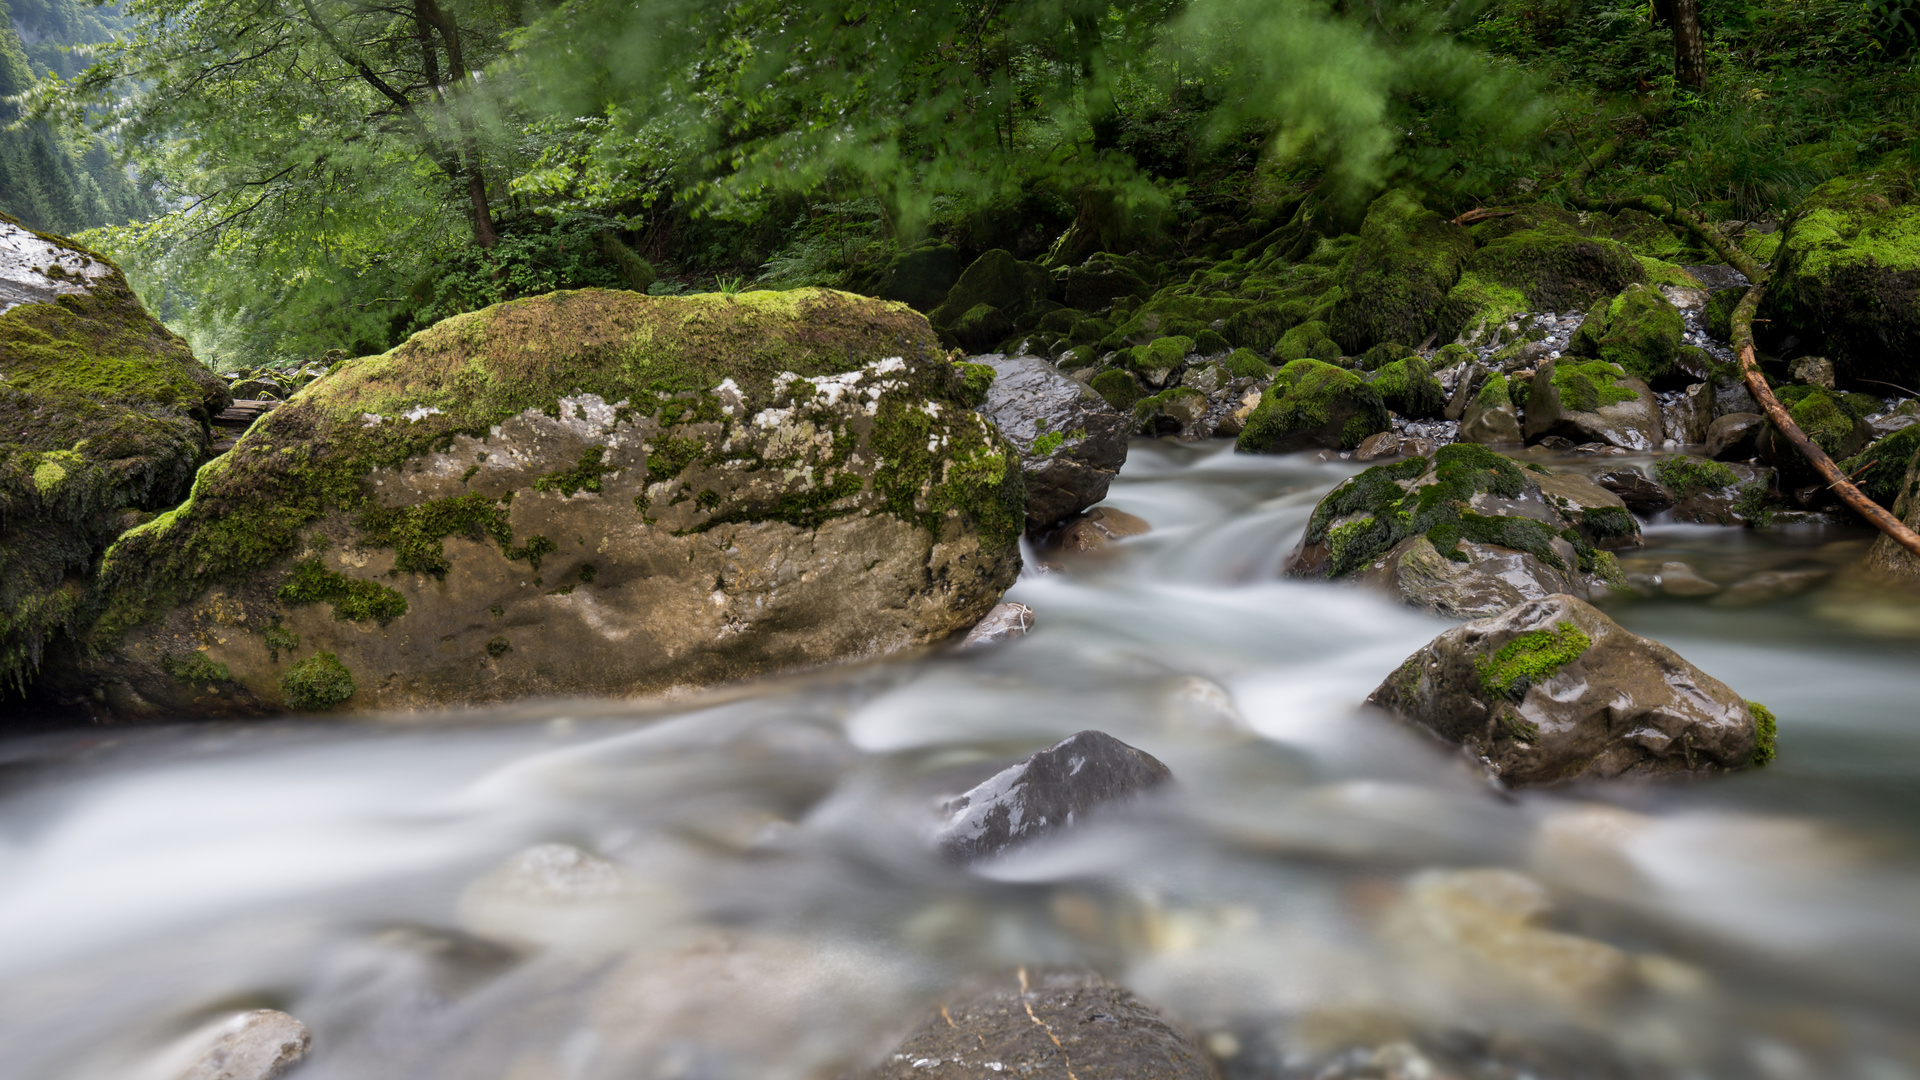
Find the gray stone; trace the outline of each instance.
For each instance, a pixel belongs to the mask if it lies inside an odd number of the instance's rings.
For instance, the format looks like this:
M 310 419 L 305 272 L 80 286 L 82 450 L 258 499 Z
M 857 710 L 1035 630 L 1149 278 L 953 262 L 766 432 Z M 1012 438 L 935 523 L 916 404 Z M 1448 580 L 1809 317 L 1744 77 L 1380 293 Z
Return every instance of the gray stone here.
M 1836 377 L 1833 361 L 1823 356 L 1809 356 L 1795 359 L 1789 363 L 1789 371 L 1794 381 L 1811 385 L 1828 390 L 1834 390 Z
M 986 1077 L 1073 1077 L 1077 1080 L 1213 1080 L 1216 1074 L 1205 1051 L 1192 1038 L 1124 990 L 1091 971 L 1026 971 L 966 988 L 947 1001 L 877 1067 L 865 1075 L 868 1080 L 974 1080 Z
M 92 291 L 95 282 L 111 277 L 117 272 L 111 264 L 74 244 L 27 229 L 10 218 L 0 218 L 0 315 L 22 304 L 57 302 L 60 297 L 85 295 Z
M 1054 546 L 1061 550 L 1082 554 L 1088 554 L 1105 550 L 1117 541 L 1128 537 L 1147 534 L 1152 528 L 1145 520 L 1114 508 L 1101 506 L 1094 508 L 1062 529 L 1054 538 Z
M 1503 783 L 1518 787 L 1597 779 L 1715 773 L 1750 765 L 1757 746 L 1755 718 L 1738 694 L 1659 643 L 1629 633 L 1592 606 L 1572 596 L 1558 595 L 1524 603 L 1498 616 L 1464 624 L 1439 635 L 1391 674 L 1367 700 L 1475 754 Z
M 1486 403 L 1476 399 L 1464 411 L 1458 435 L 1459 441 L 1490 445 L 1504 445 L 1519 446 L 1523 441 L 1523 432 L 1517 411 L 1509 401 Z
M 1635 469 L 1619 469 L 1599 475 L 1595 480 L 1598 484 L 1617 495 L 1628 509 L 1639 515 L 1650 516 L 1673 506 L 1675 501 L 1671 493 L 1652 479 Z
M 1768 423 L 1763 415 L 1753 412 L 1741 412 L 1723 415 L 1713 421 L 1708 430 L 1706 445 L 1707 456 L 1719 461 L 1747 461 L 1758 455 L 1758 438 Z
M 961 643 L 961 648 L 968 649 L 1003 643 L 1023 637 L 1032 629 L 1034 617 L 1032 609 L 1026 605 L 1015 602 L 1002 602 L 994 607 L 982 620 L 971 629 Z
M 310 1049 L 311 1036 L 304 1024 L 284 1012 L 262 1009 L 236 1015 L 212 1032 L 213 1042 L 178 1080 L 278 1080 L 303 1059 Z
M 997 373 L 982 410 L 1019 451 L 1027 487 L 1027 528 L 1030 533 L 1044 532 L 1103 499 L 1126 457 L 1130 417 L 1113 408 L 1100 395 L 1038 358 L 989 355 L 974 360 L 992 365 Z
M 1735 583 L 1713 601 L 1715 607 L 1743 607 L 1761 604 L 1799 594 L 1832 576 L 1830 571 L 1819 569 L 1772 570 L 1755 573 Z
M 1073 828 L 1119 803 L 1130 801 L 1172 780 L 1170 771 L 1159 760 L 1104 733 L 1088 729 L 1003 770 L 972 789 L 947 801 L 941 809 L 945 820 L 935 835 L 936 846 L 949 857 L 964 862 L 992 856 L 1047 835 Z
M 1577 443 L 1600 442 L 1630 450 L 1650 450 L 1660 446 L 1665 436 L 1659 402 L 1645 383 L 1631 375 L 1616 375 L 1616 385 L 1632 391 L 1635 398 L 1589 409 L 1577 409 L 1567 402 L 1553 380 L 1559 361 L 1548 361 L 1535 372 L 1526 408 L 1525 434 L 1529 443 L 1547 435 L 1561 435 Z
M 1474 393 L 1487 374 L 1486 370 L 1478 364 L 1469 363 L 1459 375 L 1452 394 L 1442 412 L 1442 418 L 1451 421 L 1460 421 L 1473 399 Z
M 1403 540 L 1354 580 L 1400 597 L 1408 605 L 1448 618 L 1475 618 L 1507 610 L 1518 604 L 1580 587 L 1563 569 L 1550 565 L 1533 554 L 1491 545 L 1463 542 L 1459 548 L 1466 556 L 1465 562 L 1444 558 L 1424 535 Z M 1563 540 L 1556 542 L 1556 553 L 1562 560 L 1572 555 L 1572 548 Z

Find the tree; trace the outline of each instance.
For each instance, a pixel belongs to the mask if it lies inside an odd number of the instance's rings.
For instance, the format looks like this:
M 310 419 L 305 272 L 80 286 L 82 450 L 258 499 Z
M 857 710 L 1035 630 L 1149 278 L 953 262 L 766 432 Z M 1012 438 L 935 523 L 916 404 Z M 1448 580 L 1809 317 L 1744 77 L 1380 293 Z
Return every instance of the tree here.
M 1700 17 L 1699 0 L 1654 0 L 1653 10 L 1656 21 L 1670 26 L 1673 34 L 1674 60 L 1674 75 L 1677 83 L 1698 93 L 1706 91 L 1706 77 L 1704 39 Z

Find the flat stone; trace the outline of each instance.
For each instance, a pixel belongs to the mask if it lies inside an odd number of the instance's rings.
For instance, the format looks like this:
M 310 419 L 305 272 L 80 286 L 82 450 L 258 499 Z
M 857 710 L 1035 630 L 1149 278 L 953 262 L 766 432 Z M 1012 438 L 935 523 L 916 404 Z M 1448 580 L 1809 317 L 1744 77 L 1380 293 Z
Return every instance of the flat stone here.
M 1111 507 L 1101 506 L 1088 511 L 1085 515 L 1067 525 L 1055 538 L 1055 546 L 1062 550 L 1084 554 L 1102 551 L 1123 538 L 1148 534 L 1152 527 L 1143 519 Z
M 935 835 L 936 846 L 951 859 L 970 861 L 999 854 L 1011 848 L 1085 823 L 1089 816 L 1135 798 L 1172 780 L 1171 772 L 1159 760 L 1104 733 L 1088 729 L 1003 770 L 972 789 L 947 801 L 941 809 L 945 820 Z
M 1773 570 L 1756 573 L 1735 583 L 1713 601 L 1716 607 L 1741 607 L 1762 604 L 1802 593 L 1830 577 L 1831 571 L 1816 569 Z
M 1675 500 L 1666 489 L 1639 471 L 1631 469 L 1619 469 L 1596 476 L 1596 483 L 1614 493 L 1630 511 L 1645 516 L 1650 516 L 1673 506 Z

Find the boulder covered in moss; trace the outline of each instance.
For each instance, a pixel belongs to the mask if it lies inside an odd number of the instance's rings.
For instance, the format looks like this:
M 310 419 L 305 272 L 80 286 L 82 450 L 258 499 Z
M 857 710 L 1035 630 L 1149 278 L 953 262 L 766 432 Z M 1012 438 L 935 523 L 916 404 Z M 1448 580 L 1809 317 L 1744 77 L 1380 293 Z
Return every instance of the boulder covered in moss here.
M 1524 440 L 1518 409 L 1513 402 L 1513 384 L 1504 373 L 1495 372 L 1484 381 L 1462 413 L 1458 435 L 1459 441 L 1487 445 L 1506 445 L 1519 446 Z
M 1133 259 L 1102 252 L 1091 256 L 1080 266 L 1063 268 L 1053 272 L 1055 286 L 1068 306 L 1089 311 L 1104 310 L 1121 297 L 1147 298 L 1153 291 L 1145 278 L 1146 267 Z
M 1874 435 L 1866 417 L 1880 408 L 1880 402 L 1869 395 L 1838 393 L 1806 385 L 1781 387 L 1775 394 L 1803 433 L 1836 461 L 1848 458 L 1865 448 Z M 1818 476 L 1811 464 L 1770 422 L 1756 437 L 1757 452 L 1763 460 L 1794 480 Z
M 1685 325 L 1679 309 L 1656 288 L 1634 284 L 1608 300 L 1595 303 L 1568 344 L 1569 355 L 1602 360 L 1649 384 L 1665 386 L 1668 380 L 1678 378 L 1682 384 L 1692 381 L 1682 372 L 1676 373 L 1676 361 L 1682 348 Z
M 1272 356 L 1275 362 L 1283 364 L 1300 359 L 1312 359 L 1328 362 L 1338 361 L 1343 354 L 1340 346 L 1327 335 L 1327 323 L 1319 320 L 1310 320 L 1295 325 L 1284 333 L 1273 348 Z
M 970 351 L 983 352 L 993 347 L 1007 334 L 1024 325 L 1037 306 L 1046 300 L 1051 286 L 1050 274 L 1039 265 L 1021 261 L 1005 250 L 995 249 L 980 256 L 960 274 L 948 291 L 945 300 L 926 317 L 939 332 Z
M 1018 451 L 1026 488 L 1026 527 L 1029 533 L 1044 533 L 1104 499 L 1111 482 L 1126 459 L 1130 419 L 1091 388 L 1061 374 L 1059 370 L 1039 358 L 990 355 L 977 358 L 996 373 L 981 409 Z
M 1379 366 L 1369 380 L 1389 409 L 1403 416 L 1415 419 L 1432 419 L 1440 417 L 1447 403 L 1447 395 L 1441 384 L 1434 376 L 1430 363 L 1417 355 L 1408 355 Z
M 1723 525 L 1763 525 L 1770 522 L 1772 510 L 1771 490 L 1773 470 L 1740 463 L 1724 462 L 1683 454 L 1665 456 L 1654 463 L 1652 476 L 1672 499 L 1671 517 L 1676 522 Z
M 1275 376 L 1238 436 L 1237 446 L 1242 452 L 1280 453 L 1312 449 L 1353 449 L 1369 436 L 1388 429 L 1391 424 L 1379 392 L 1357 374 L 1314 359 L 1302 359 L 1286 364 Z
M 893 255 L 881 269 L 875 281 L 874 294 L 880 298 L 901 301 L 923 312 L 932 311 L 944 300 L 962 273 L 963 266 L 958 250 L 948 243 L 931 242 Z
M 1335 488 L 1316 507 L 1303 538 L 1286 565 L 1289 576 L 1354 581 L 1381 589 L 1419 608 L 1456 618 L 1484 615 L 1555 593 L 1595 594 L 1623 582 L 1616 560 L 1594 542 L 1596 537 L 1637 536 L 1637 524 L 1618 502 L 1574 505 L 1545 491 L 1551 473 L 1537 466 L 1525 467 L 1483 446 L 1457 442 L 1428 457 L 1420 456 L 1366 470 Z
M 1476 246 L 1441 308 L 1439 332 L 1445 338 L 1479 339 L 1487 328 L 1498 326 L 1525 312 L 1584 310 L 1634 284 L 1647 282 L 1646 270 L 1628 247 L 1611 239 L 1590 235 L 1590 228 L 1571 212 L 1543 204 L 1524 208 L 1518 213 L 1477 224 L 1470 230 Z
M 1920 375 L 1920 196 L 1913 177 L 1905 172 L 1881 171 L 1836 178 L 1815 189 L 1788 219 L 1781 234 L 1758 326 L 1765 341 L 1798 336 L 1802 348 L 1833 357 L 1842 380 L 1879 379 L 1911 386 Z
M 1662 412 L 1657 398 L 1645 383 L 1614 364 L 1604 361 L 1563 358 L 1541 364 L 1533 377 L 1526 403 L 1525 438 L 1529 444 L 1549 436 L 1561 436 L 1579 444 L 1598 442 L 1633 450 L 1650 450 L 1660 445 L 1665 439 Z
M 1333 306 L 1329 335 L 1348 355 L 1361 353 L 1378 342 L 1422 343 L 1437 330 L 1440 309 L 1474 247 L 1467 230 L 1426 209 L 1410 191 L 1395 188 L 1376 199 L 1367 211 L 1344 286 L 1343 297 Z
M 1870 575 L 1889 578 L 1909 585 L 1920 582 L 1920 558 L 1903 547 L 1883 532 L 1875 540 L 1862 564 Z M 1920 531 L 1920 453 L 1909 459 L 1889 510 L 1910 529 Z
M 1771 716 L 1660 643 L 1630 633 L 1584 601 L 1569 595 L 1553 595 L 1450 629 L 1409 658 L 1374 691 L 1369 702 L 1452 743 L 1466 747 L 1509 787 L 1553 785 L 1582 780 L 1716 774 L 1764 763 L 1772 754 Z
M 61 237 L 35 232 L 0 214 L 0 693 L 10 692 L 32 678 L 50 641 L 83 623 L 93 602 L 89 573 L 98 556 L 118 534 L 150 513 L 171 507 L 183 497 L 207 446 L 206 423 L 230 402 L 225 382 L 194 359 L 186 342 L 168 331 L 143 308 L 119 269 L 102 256 Z
M 889 652 L 938 641 L 979 621 L 1018 574 L 1025 499 L 1019 453 L 973 406 L 979 389 L 944 358 L 927 321 L 904 305 L 818 289 L 670 298 L 585 289 L 514 301 L 443 321 L 386 354 L 349 361 L 256 424 L 231 452 L 200 472 L 188 503 L 121 537 L 104 558 L 105 611 L 90 633 L 94 657 L 75 672 L 125 715 L 250 714 L 305 707 L 426 708 L 535 696 L 652 694 Z

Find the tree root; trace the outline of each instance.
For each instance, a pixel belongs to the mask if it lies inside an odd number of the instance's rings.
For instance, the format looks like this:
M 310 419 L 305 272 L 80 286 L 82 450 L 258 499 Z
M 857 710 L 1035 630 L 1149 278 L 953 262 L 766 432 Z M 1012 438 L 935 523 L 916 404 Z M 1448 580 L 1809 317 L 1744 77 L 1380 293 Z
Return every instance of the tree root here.
M 1730 243 L 1725 236 L 1694 214 L 1656 196 L 1605 200 L 1588 197 L 1583 187 L 1587 177 L 1620 150 L 1620 140 L 1616 136 L 1590 158 L 1585 156 L 1567 178 L 1567 189 L 1575 205 L 1586 210 L 1636 208 L 1689 231 L 1747 277 L 1751 285 L 1732 317 L 1731 343 L 1738 356 L 1744 382 L 1775 428 L 1829 481 L 1829 488 L 1866 520 L 1913 554 L 1920 557 L 1920 537 L 1892 514 L 1862 493 L 1827 454 L 1797 426 L 1770 388 L 1757 363 L 1752 333 L 1753 320 L 1766 288 L 1767 268 Z

